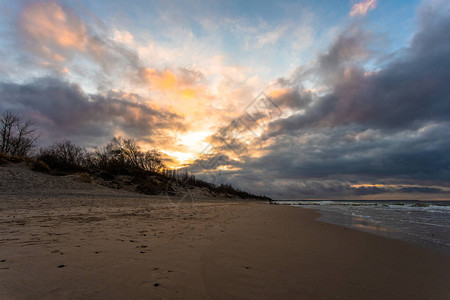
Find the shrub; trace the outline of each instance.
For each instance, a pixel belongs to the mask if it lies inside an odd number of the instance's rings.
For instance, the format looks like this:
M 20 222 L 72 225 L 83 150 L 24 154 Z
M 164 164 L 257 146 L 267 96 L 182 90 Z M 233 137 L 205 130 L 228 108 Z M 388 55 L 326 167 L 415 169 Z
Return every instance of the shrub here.
M 142 151 L 136 140 L 132 139 L 123 139 L 119 137 L 114 139 L 104 147 L 99 148 L 95 148 L 94 152 L 88 155 L 87 159 L 89 167 L 109 172 L 116 175 L 129 175 L 146 172 L 158 173 L 162 171 L 165 167 L 161 159 L 161 154 L 156 150 L 152 150 L 145 152 Z

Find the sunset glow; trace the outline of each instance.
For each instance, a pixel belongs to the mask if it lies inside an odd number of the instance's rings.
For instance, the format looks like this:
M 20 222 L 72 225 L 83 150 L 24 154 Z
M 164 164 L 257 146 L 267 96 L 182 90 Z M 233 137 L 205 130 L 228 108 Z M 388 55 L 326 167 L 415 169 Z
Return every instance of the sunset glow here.
M 76 1 L 2 1 L 2 39 L 0 50 L 4 59 L 0 64 L 0 109 L 16 111 L 35 120 L 44 146 L 66 138 L 85 147 L 101 146 L 115 136 L 136 138 L 144 149 L 157 149 L 163 153 L 167 167 L 200 175 L 215 171 L 218 182 L 229 182 L 237 187 L 278 198 L 334 199 L 339 198 L 449 198 L 450 159 L 448 103 L 450 5 L 444 0 L 385 1 L 369 0 L 319 3 L 303 1 L 245 2 L 216 1 L 214 5 L 196 1 Z

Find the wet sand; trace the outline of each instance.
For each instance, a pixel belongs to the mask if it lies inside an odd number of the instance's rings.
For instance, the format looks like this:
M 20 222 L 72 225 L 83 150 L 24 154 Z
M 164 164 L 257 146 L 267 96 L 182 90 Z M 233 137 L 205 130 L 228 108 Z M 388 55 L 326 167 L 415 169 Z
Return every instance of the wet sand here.
M 320 215 L 316 212 L 300 208 L 273 206 L 271 207 L 259 207 L 250 218 L 243 218 L 229 227 L 227 231 L 203 256 L 203 275 L 208 293 L 211 299 L 450 299 L 450 256 L 401 241 L 389 239 L 338 226 L 315 221 Z

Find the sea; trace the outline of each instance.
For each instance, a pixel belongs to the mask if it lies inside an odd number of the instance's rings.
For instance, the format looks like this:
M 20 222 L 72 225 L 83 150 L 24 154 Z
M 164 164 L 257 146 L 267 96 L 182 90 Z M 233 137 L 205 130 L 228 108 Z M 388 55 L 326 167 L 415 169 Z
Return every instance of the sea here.
M 338 200 L 334 201 L 292 200 L 280 200 L 278 201 L 272 201 L 273 204 L 288 205 L 318 210 L 322 215 L 318 220 L 329 223 L 348 227 L 386 237 L 402 240 L 432 248 L 446 253 L 450 255 L 450 201 L 401 201 L 397 200 L 393 201 L 382 200 L 370 201 L 372 200 L 348 201 Z

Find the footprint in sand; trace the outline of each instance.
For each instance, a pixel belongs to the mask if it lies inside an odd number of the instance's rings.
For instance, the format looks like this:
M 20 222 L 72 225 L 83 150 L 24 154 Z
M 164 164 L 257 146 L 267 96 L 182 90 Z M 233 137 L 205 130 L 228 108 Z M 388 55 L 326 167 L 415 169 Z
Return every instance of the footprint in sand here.
M 156 287 L 160 286 L 160 283 L 156 282 L 157 283 L 149 281 L 148 281 L 145 281 L 141 282 L 141 285 L 144 286 L 151 286 Z

